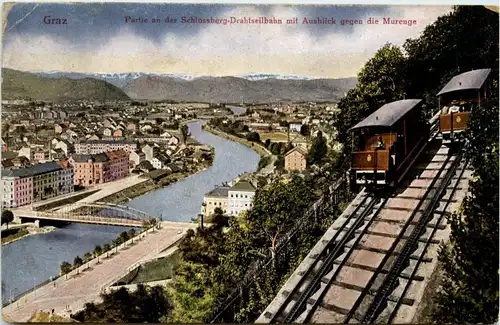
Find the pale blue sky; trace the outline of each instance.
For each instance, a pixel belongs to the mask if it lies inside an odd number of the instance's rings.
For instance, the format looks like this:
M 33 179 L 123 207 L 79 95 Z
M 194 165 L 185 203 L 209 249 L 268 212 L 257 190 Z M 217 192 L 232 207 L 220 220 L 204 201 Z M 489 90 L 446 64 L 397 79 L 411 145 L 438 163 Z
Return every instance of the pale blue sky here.
M 307 75 L 319 77 L 341 77 L 354 75 L 369 57 L 381 46 L 387 42 L 400 45 L 408 38 L 417 37 L 426 25 L 430 24 L 439 16 L 450 12 L 451 6 L 406 6 L 288 5 L 225 4 L 213 5 L 191 4 L 148 4 L 126 3 L 42 4 L 22 3 L 14 6 L 7 16 L 7 24 L 3 42 L 4 56 L 3 66 L 23 70 L 90 72 L 151 72 L 184 73 L 199 75 L 231 75 L 249 73 L 273 73 Z M 275 17 L 283 19 L 283 25 L 201 24 L 187 24 L 180 21 L 182 17 L 211 18 Z M 416 20 L 415 26 L 366 25 L 368 17 L 405 19 Z M 315 19 L 320 17 L 337 19 L 335 25 L 302 24 L 304 18 Z M 125 16 L 161 19 L 162 23 L 125 23 Z M 43 19 L 48 16 L 67 20 L 67 25 L 46 24 Z M 362 25 L 339 25 L 342 19 L 364 21 Z M 298 25 L 286 25 L 286 19 L 298 17 Z M 163 23 L 166 16 L 177 19 L 177 23 Z

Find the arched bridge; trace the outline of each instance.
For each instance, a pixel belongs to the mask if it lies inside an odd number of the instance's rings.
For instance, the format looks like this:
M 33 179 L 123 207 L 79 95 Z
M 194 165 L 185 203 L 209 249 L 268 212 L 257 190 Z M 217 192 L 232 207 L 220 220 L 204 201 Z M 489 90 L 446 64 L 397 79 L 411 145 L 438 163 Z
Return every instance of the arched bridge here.
M 128 206 L 116 204 L 100 202 L 78 202 L 61 208 L 48 211 L 27 211 L 19 214 L 20 217 L 34 218 L 41 220 L 52 220 L 96 224 L 123 226 L 139 227 L 143 226 L 145 221 L 150 221 L 157 218 L 137 209 Z

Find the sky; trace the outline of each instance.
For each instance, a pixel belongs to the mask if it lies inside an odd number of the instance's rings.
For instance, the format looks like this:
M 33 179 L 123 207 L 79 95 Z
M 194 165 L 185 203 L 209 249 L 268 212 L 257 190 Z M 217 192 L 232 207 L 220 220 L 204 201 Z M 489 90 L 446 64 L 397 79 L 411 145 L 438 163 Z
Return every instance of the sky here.
M 220 76 L 225 75 L 240 75 L 253 73 L 290 74 L 315 77 L 336 78 L 355 76 L 367 60 L 384 44 L 402 45 L 406 39 L 418 37 L 425 27 L 452 10 L 451 6 L 392 6 L 375 5 L 371 6 L 329 5 L 189 4 L 86 3 L 74 4 L 47 3 L 43 4 L 19 3 L 14 5 L 8 13 L 4 30 L 2 66 L 23 71 L 55 71 L 97 73 L 151 72 L 162 73 L 183 73 L 197 76 L 204 75 Z M 241 19 L 245 17 L 256 18 L 261 17 L 281 19 L 283 24 L 238 24 L 186 23 L 181 21 L 182 17 Z M 415 26 L 382 24 L 382 18 L 416 20 Z M 335 19 L 336 24 L 303 24 L 304 19 L 316 19 L 321 18 Z M 126 16 L 133 18 L 148 18 L 148 23 L 125 23 Z M 56 18 L 67 24 L 46 24 L 47 20 Z M 361 20 L 362 24 L 341 24 L 342 20 Z M 378 25 L 366 24 L 369 17 L 380 20 Z M 286 24 L 287 19 L 298 18 L 298 24 Z M 178 20 L 174 23 L 165 23 L 167 17 Z M 154 18 L 158 18 L 160 23 L 150 22 Z

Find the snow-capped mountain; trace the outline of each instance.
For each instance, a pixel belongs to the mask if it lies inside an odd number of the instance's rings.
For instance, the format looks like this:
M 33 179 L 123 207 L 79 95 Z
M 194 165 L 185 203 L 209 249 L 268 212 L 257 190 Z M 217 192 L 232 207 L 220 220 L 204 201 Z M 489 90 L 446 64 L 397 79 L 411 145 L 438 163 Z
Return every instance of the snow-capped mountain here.
M 122 88 L 130 81 L 143 76 L 160 77 L 167 77 L 189 81 L 200 78 L 206 78 L 211 76 L 196 76 L 188 74 L 164 73 L 144 73 L 140 72 L 122 73 L 80 73 L 70 72 L 52 71 L 48 72 L 34 71 L 30 71 L 44 77 L 54 78 L 63 77 L 74 79 L 92 78 L 104 80 L 118 87 Z M 266 74 L 258 73 L 251 73 L 253 74 L 248 74 L 236 76 L 235 77 L 241 78 L 253 81 L 267 79 L 294 80 L 312 80 L 317 78 L 312 77 L 292 75 Z
M 272 74 L 266 74 L 254 73 L 252 74 L 248 74 L 237 76 L 238 77 L 249 80 L 255 80 L 270 79 L 291 80 L 311 80 L 316 79 L 318 78 L 306 76 L 302 76 L 287 74 L 288 75 Z

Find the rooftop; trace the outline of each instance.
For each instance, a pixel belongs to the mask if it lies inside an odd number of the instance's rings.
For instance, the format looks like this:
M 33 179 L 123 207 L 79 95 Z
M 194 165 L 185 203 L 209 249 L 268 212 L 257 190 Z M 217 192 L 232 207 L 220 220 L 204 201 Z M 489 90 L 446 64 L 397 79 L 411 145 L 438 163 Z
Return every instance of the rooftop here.
M 228 192 L 230 188 L 225 186 L 220 186 L 222 187 L 218 187 L 212 190 L 205 195 L 205 197 L 222 197 L 227 198 L 228 196 Z
M 350 131 L 361 128 L 368 127 L 373 127 L 377 126 L 386 127 L 391 127 L 410 111 L 419 104 L 423 100 L 419 99 L 405 99 L 388 103 L 384 105 L 376 111 L 350 129 Z
M 306 150 L 305 150 L 301 147 L 297 146 L 290 150 L 285 154 L 285 157 L 292 153 L 293 152 L 298 152 L 304 156 L 308 155 L 307 154 Z
M 83 143 L 81 144 L 134 144 L 137 142 L 126 140 L 89 140 Z
M 438 96 L 449 93 L 457 91 L 468 90 L 477 90 L 481 88 L 491 71 L 491 69 L 480 69 L 466 72 L 458 75 L 452 78 L 446 85 L 437 95 Z
M 14 167 L 6 168 L 2 170 L 2 177 L 31 177 L 37 175 L 57 171 L 63 168 L 56 162 L 47 162 L 45 163 L 37 164 L 24 167 Z
M 228 190 L 233 191 L 238 191 L 251 192 L 255 192 L 255 188 L 252 184 L 247 181 L 239 181 Z
M 73 154 L 73 156 L 72 157 L 75 162 L 81 163 L 88 162 L 90 158 L 91 159 L 95 162 L 104 162 L 108 161 L 108 157 L 103 153 L 101 153 L 99 154 L 92 155 L 88 154 Z
M 128 158 L 129 156 L 129 155 L 126 151 L 122 150 L 115 150 L 117 151 L 113 151 L 105 152 L 105 154 L 110 160 L 114 160 L 124 158 Z

